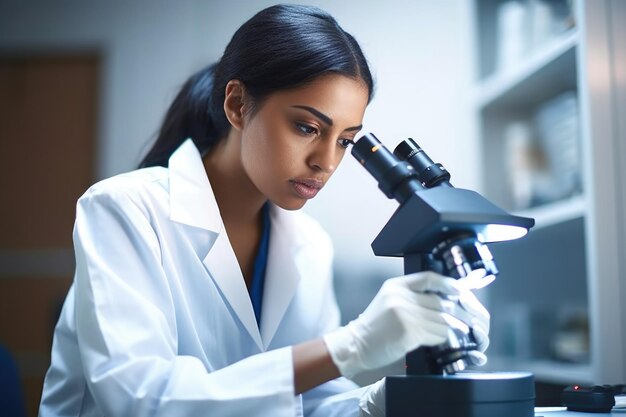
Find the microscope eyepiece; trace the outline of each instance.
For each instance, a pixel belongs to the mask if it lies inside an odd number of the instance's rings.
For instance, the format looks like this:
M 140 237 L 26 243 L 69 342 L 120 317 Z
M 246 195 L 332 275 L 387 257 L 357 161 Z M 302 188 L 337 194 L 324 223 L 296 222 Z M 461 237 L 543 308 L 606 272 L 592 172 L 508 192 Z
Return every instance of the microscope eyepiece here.
M 401 160 L 406 160 L 416 170 L 418 178 L 424 187 L 429 188 L 437 186 L 451 186 L 449 181 L 451 176 L 444 166 L 439 163 L 435 163 L 412 138 L 408 138 L 400 143 L 394 150 L 394 154 Z
M 423 186 L 419 182 L 414 168 L 405 161 L 401 161 L 395 156 L 371 133 L 367 133 L 358 139 L 352 149 L 351 153 L 366 169 L 378 182 L 379 187 L 388 198 L 394 198 L 401 204 L 412 195 L 414 191 L 422 190 Z

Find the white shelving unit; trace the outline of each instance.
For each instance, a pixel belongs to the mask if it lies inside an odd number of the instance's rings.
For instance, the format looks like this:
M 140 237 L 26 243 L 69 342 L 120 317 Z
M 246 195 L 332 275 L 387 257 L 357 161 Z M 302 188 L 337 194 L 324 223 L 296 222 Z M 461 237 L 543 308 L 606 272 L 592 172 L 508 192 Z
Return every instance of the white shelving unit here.
M 515 241 L 490 245 L 501 272 L 498 280 L 487 289 L 486 302 L 492 314 L 492 325 L 489 370 L 524 370 L 533 372 L 538 381 L 565 385 L 575 383 L 626 383 L 626 302 L 622 302 L 626 297 L 626 181 L 626 77 L 626 2 L 619 0 L 575 0 L 570 2 L 574 24 L 532 47 L 512 65 L 503 65 L 497 56 L 502 47 L 502 6 L 512 0 L 474 0 L 474 28 L 478 62 L 473 104 L 477 122 L 477 141 L 483 168 L 482 193 L 497 204 L 520 215 L 535 218 L 537 224 L 525 238 Z M 576 137 L 580 147 L 580 187 L 555 199 L 532 201 L 528 208 L 518 209 L 511 172 L 511 149 L 506 140 L 510 125 L 522 121 L 532 126 L 539 108 L 552 99 L 568 92 L 576 98 L 578 116 Z M 554 5 L 557 1 L 519 0 L 514 7 L 522 6 L 527 11 L 541 3 Z
M 575 85 L 575 80 L 571 78 L 571 72 L 559 73 L 565 67 L 572 67 L 575 62 L 574 50 L 578 43 L 578 31 L 574 29 L 552 40 L 542 48 L 535 51 L 517 66 L 503 71 L 498 71 L 484 80 L 480 81 L 475 93 L 477 106 L 483 107 L 514 104 L 516 103 L 530 105 L 535 104 L 540 100 L 553 94 L 555 87 L 559 89 L 560 85 L 554 85 L 555 76 L 561 75 L 570 76 L 564 80 L 568 86 Z

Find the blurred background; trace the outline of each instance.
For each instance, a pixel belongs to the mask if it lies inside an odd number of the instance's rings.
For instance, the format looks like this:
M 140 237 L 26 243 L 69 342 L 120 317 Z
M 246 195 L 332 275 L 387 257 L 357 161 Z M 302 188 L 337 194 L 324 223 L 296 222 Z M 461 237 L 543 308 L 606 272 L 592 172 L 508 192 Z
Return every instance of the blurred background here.
M 626 2 L 618 0 L 535 0 L 353 1 L 311 0 L 304 3 L 326 8 L 361 44 L 377 81 L 376 96 L 366 112 L 364 130 L 374 132 L 390 149 L 407 137 L 415 138 L 435 162 L 441 162 L 451 173 L 454 186 L 477 190 L 502 207 L 537 219 L 537 227 L 521 241 L 491 245 L 501 276 L 479 294 L 493 315 L 488 370 L 531 370 L 538 381 L 538 404 L 558 404 L 558 392 L 567 383 L 626 383 L 626 312 L 620 301 L 626 296 L 626 163 Z M 135 168 L 151 142 L 167 107 L 187 76 L 219 58 L 233 33 L 248 17 L 275 2 L 256 0 L 221 0 L 36 1 L 0 0 L 0 350 L 0 388 L 26 404 L 27 415 L 36 416 L 43 378 L 49 364 L 52 333 L 62 303 L 72 279 L 74 265 L 71 235 L 76 199 L 95 181 Z M 369 245 L 397 206 L 378 190 L 376 182 L 349 154 L 324 191 L 304 208 L 329 231 L 335 246 L 336 289 L 344 323 L 361 313 L 386 278 L 402 274 L 402 261 L 375 257 Z M 401 363 L 355 378 L 363 385 L 384 375 L 403 372 Z

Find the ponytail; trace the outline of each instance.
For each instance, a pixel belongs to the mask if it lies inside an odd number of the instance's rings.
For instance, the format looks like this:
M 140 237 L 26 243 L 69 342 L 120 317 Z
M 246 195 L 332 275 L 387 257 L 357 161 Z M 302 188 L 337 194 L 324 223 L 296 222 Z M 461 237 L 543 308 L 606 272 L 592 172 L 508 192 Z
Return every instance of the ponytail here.
M 155 143 L 139 165 L 140 168 L 155 166 L 162 166 L 167 167 L 170 156 L 187 138 L 191 138 L 201 152 L 208 150 L 223 136 L 227 134 L 228 123 L 222 108 L 217 106 L 212 106 L 211 99 L 213 89 L 216 64 L 212 64 L 191 76 L 185 83 L 173 101 L 166 113 Z

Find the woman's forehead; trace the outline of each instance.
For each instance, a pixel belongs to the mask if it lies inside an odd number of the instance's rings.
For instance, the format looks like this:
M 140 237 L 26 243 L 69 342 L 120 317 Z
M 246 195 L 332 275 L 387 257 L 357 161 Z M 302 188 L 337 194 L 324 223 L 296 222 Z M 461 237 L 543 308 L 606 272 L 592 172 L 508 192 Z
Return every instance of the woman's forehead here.
M 308 83 L 293 89 L 279 91 L 267 98 L 277 106 L 284 107 L 311 107 L 333 118 L 353 118 L 361 119 L 368 102 L 369 92 L 366 84 L 361 80 L 352 78 L 337 74 L 330 74 L 319 77 Z

